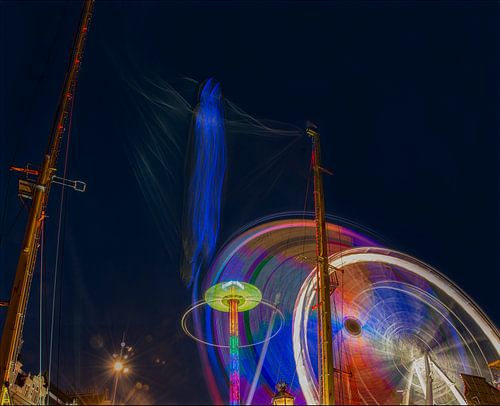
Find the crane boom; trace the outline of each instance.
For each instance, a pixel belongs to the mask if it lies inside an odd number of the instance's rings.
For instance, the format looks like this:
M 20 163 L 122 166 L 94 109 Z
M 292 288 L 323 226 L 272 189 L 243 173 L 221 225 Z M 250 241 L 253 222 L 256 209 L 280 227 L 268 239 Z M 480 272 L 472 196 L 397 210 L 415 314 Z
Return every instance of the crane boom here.
M 94 4 L 94 0 L 85 0 L 77 33 L 75 38 L 62 92 L 60 96 L 57 110 L 49 138 L 47 147 L 34 189 L 31 206 L 19 257 L 0 344 L 0 371 L 3 387 L 8 387 L 10 382 L 10 376 L 14 369 L 18 354 L 19 344 L 22 333 L 32 277 L 36 260 L 42 222 L 44 218 L 53 174 L 55 174 L 61 141 L 64 134 L 68 117 L 71 111 L 72 103 L 75 92 L 78 74 L 81 64 L 86 36 L 91 18 Z

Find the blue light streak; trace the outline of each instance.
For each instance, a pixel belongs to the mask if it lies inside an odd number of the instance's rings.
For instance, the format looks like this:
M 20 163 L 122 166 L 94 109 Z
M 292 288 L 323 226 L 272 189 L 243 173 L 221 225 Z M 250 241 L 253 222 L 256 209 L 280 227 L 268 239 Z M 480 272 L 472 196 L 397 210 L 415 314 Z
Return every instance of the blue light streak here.
M 183 278 L 190 285 L 201 269 L 204 264 L 208 264 L 215 252 L 220 225 L 221 203 L 226 167 L 226 152 L 224 120 L 220 87 L 213 79 L 209 79 L 201 89 L 199 105 L 195 112 L 193 147 L 193 162 L 188 193 L 188 241 L 185 241 L 185 251 L 188 264 L 183 271 Z

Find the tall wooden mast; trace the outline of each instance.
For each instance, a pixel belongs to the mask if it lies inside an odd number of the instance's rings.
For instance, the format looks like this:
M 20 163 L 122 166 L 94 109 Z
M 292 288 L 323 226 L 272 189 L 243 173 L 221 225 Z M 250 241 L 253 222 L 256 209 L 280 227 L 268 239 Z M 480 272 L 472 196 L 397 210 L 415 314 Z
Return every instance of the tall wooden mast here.
M 36 183 L 32 187 L 32 203 L 29 213 L 28 219 L 9 302 L 0 345 L 0 374 L 4 387 L 8 387 L 13 370 L 18 356 L 19 344 L 22 333 L 32 277 L 36 260 L 42 222 L 44 218 L 52 179 L 56 171 L 57 160 L 68 117 L 71 111 L 73 98 L 75 94 L 77 79 L 83 55 L 84 45 L 94 5 L 94 0 L 85 0 L 78 29 L 73 46 L 71 56 L 57 110 L 40 171 L 34 171 L 38 175 Z
M 331 308 L 330 303 L 331 285 L 329 273 L 328 250 L 328 243 L 326 227 L 324 195 L 323 188 L 322 173 L 324 170 L 321 166 L 320 135 L 315 125 L 309 125 L 306 131 L 312 140 L 313 146 L 313 155 L 314 193 L 316 228 L 317 255 L 316 279 L 317 283 L 318 317 L 318 363 L 319 385 L 320 404 L 325 405 L 334 405 L 334 371 L 332 337 Z

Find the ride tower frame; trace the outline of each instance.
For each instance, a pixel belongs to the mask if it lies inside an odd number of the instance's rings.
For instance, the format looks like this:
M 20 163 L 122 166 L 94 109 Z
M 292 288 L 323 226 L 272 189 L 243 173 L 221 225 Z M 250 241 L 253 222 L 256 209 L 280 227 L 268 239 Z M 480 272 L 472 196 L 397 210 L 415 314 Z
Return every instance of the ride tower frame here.
M 317 262 L 316 271 L 318 311 L 318 376 L 320 400 L 322 405 L 335 405 L 334 384 L 334 375 L 335 371 L 333 359 L 333 345 L 331 314 L 330 296 L 332 292 L 336 288 L 336 284 L 331 282 L 329 271 L 328 239 L 327 234 L 323 183 L 322 178 L 322 173 L 327 171 L 321 167 L 321 159 L 320 136 L 316 126 L 310 122 L 305 132 L 311 137 L 313 146 L 312 159 L 312 167 L 314 178 L 314 194 L 317 250 Z

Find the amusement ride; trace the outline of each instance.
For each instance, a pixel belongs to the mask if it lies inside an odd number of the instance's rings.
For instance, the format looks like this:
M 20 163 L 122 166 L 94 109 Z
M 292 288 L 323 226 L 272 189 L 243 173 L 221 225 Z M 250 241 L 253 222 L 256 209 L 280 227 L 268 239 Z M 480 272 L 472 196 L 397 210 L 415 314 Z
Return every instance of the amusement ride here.
M 325 171 L 319 163 L 319 134 L 316 127 L 308 127 L 307 134 L 313 138 L 312 168 L 314 177 L 315 214 L 286 213 L 263 219 L 242 230 L 220 250 L 200 285 L 201 290 L 233 281 L 247 282 L 259 288 L 265 298 L 275 298 L 275 305 L 285 317 L 278 330 L 270 321 L 273 315 L 266 309 L 244 315 L 241 341 L 260 344 L 240 354 L 241 373 L 247 383 L 245 404 L 264 404 L 273 398 L 275 386 L 287 378 L 298 404 L 467 404 L 462 374 L 482 377 L 493 383 L 496 379 L 488 364 L 499 358 L 500 340 L 499 331 L 474 301 L 448 278 L 430 266 L 408 255 L 387 248 L 376 239 L 352 228 L 351 224 L 341 225 L 326 221 L 321 176 Z M 223 347 L 212 344 L 225 342 L 228 329 L 214 314 L 197 312 L 196 304 L 187 311 L 192 317 L 204 370 L 212 397 L 216 403 L 224 402 L 224 393 L 233 387 L 226 366 L 233 365 Z M 275 339 L 261 346 L 261 339 L 269 336 L 269 331 L 273 331 Z M 332 218 L 336 223 L 346 223 L 341 219 Z M 210 346 L 206 341 L 203 337 L 210 337 Z M 258 381 L 258 387 L 249 384 Z

